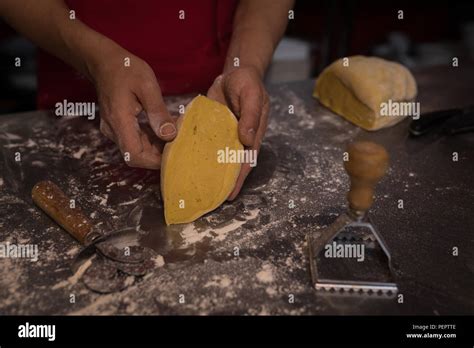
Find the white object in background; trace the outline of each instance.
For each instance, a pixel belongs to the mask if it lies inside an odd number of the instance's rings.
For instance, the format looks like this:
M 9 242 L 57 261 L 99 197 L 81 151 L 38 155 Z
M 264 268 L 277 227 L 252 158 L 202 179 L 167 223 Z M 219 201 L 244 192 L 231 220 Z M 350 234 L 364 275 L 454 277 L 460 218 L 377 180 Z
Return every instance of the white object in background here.
M 276 49 L 266 77 L 266 81 L 271 83 L 284 82 L 307 79 L 310 78 L 311 68 L 311 47 L 310 43 L 302 40 L 284 37 L 279 44 Z

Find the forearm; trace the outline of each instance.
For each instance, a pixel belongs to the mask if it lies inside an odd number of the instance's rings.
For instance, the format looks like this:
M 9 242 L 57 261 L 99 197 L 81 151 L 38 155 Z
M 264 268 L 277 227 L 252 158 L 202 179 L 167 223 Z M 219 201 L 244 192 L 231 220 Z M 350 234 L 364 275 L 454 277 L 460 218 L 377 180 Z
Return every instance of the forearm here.
M 106 51 L 111 51 L 120 48 L 113 41 L 98 33 L 88 27 L 78 19 L 71 19 L 69 10 L 63 0 L 0 0 L 0 16 L 15 29 L 31 40 L 40 47 L 71 65 L 90 79 L 92 79 L 92 72 L 100 58 Z
M 224 73 L 236 68 L 235 59 L 237 57 L 239 66 L 250 66 L 256 69 L 262 78 L 271 60 L 274 51 L 286 28 L 288 20 L 288 12 L 293 6 L 295 0 L 241 0 L 238 6 L 234 19 L 233 33 L 224 69 Z

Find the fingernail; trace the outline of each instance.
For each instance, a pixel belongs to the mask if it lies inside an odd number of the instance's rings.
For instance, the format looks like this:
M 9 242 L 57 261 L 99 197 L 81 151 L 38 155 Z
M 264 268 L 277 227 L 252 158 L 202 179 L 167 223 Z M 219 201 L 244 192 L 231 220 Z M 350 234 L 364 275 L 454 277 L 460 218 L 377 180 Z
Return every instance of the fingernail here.
M 171 123 L 166 123 L 162 125 L 159 130 L 161 136 L 166 136 L 173 135 L 175 132 L 176 134 L 176 129 L 174 125 Z

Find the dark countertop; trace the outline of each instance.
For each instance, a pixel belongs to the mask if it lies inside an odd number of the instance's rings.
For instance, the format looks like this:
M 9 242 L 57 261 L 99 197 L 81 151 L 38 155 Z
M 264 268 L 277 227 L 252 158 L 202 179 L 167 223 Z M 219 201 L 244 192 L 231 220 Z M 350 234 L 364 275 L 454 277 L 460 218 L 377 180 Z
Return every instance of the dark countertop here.
M 323 108 L 311 96 L 313 80 L 268 87 L 272 100 L 271 121 L 257 167 L 251 175 L 238 199 L 186 226 L 163 227 L 158 172 L 127 168 L 112 143 L 100 136 L 97 120 L 56 118 L 46 111 L 0 116 L 0 141 L 2 148 L 0 159 L 0 243 L 37 244 L 39 251 L 39 260 L 0 258 L 0 314 L 429 314 L 474 314 L 474 183 L 474 133 L 445 137 L 428 136 L 417 140 L 408 137 L 408 120 L 392 128 L 373 133 L 361 130 Z M 330 224 L 344 209 L 348 184 L 342 163 L 345 146 L 354 139 L 369 139 L 385 145 L 391 157 L 390 171 L 377 188 L 377 198 L 371 213 L 372 219 L 385 239 L 398 266 L 397 279 L 404 301 L 374 297 L 321 295 L 314 292 L 310 281 L 305 234 Z M 81 281 L 71 279 L 70 263 L 81 246 L 32 204 L 29 192 L 35 183 L 46 178 L 53 180 L 78 202 L 104 232 L 127 226 L 140 226 L 159 246 L 161 264 L 143 278 L 139 278 L 122 292 L 100 295 L 88 290 Z M 474 70 L 470 68 L 436 68 L 417 75 L 422 112 L 472 103 L 471 86 Z M 167 99 L 170 109 L 174 110 L 189 97 Z M 287 114 L 290 104 L 295 106 L 295 115 Z M 453 151 L 459 153 L 459 161 L 452 162 Z M 459 248 L 459 256 L 452 256 L 453 247 Z M 21 156 L 21 162 L 14 162 L 17 151 Z M 405 209 L 397 209 L 400 198 Z

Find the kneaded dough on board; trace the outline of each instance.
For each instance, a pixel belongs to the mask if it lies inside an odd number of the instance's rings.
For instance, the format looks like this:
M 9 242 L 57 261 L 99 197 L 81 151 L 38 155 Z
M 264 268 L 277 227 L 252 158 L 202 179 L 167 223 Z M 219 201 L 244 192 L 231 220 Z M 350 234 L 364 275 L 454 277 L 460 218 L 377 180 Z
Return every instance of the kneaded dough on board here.
M 317 79 L 313 95 L 325 106 L 357 125 L 367 130 L 376 130 L 393 125 L 403 120 L 403 117 L 380 116 L 381 103 L 391 101 L 396 102 L 413 100 L 417 93 L 416 81 L 410 71 L 401 64 L 374 57 L 354 56 L 348 58 L 348 66 L 344 66 L 343 59 L 335 61 L 323 71 Z
M 203 96 L 198 96 L 188 104 L 184 115 L 180 117 L 177 123 L 178 135 L 173 141 L 166 144 L 163 153 L 161 169 L 161 192 L 164 205 L 166 225 L 192 222 L 206 213 L 215 209 L 222 204 L 233 190 L 241 168 L 241 163 L 218 163 L 218 150 L 244 150 L 238 135 L 238 120 L 226 106 L 220 103 Z

